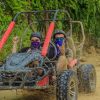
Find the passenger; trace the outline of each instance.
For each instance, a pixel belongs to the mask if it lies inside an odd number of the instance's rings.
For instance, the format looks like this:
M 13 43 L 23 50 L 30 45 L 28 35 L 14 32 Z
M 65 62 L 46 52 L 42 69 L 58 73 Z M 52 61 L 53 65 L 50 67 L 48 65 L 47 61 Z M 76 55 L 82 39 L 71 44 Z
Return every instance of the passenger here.
M 40 50 L 41 42 L 41 38 L 42 38 L 40 33 L 38 32 L 33 32 L 30 37 L 30 47 L 27 47 L 20 50 L 20 52 L 29 52 L 33 50 Z
M 41 42 L 41 38 L 42 38 L 40 33 L 38 32 L 33 32 L 30 36 L 30 46 L 28 47 L 22 48 L 19 52 L 19 53 L 28 52 L 39 50 L 40 50 Z M 18 37 L 14 37 L 13 42 L 13 49 L 12 53 L 16 53 L 17 51 L 17 49 Z M 32 62 L 29 64 L 29 66 L 30 68 L 36 65 L 39 65 L 39 61 L 37 60 Z M 42 75 L 43 71 L 42 69 L 38 69 L 39 76 L 40 75 Z

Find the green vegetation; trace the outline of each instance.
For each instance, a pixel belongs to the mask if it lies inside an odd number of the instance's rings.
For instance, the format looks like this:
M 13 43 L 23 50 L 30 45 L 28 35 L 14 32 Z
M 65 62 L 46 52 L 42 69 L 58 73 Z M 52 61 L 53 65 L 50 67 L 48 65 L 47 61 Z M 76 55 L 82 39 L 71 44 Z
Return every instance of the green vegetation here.
M 75 20 L 79 20 L 83 22 L 85 30 L 86 36 L 87 36 L 87 40 L 90 41 L 94 42 L 93 45 L 95 45 L 96 46 L 97 41 L 100 37 L 100 6 L 100 0 L 0 0 L 0 38 L 6 29 L 9 23 L 15 15 L 17 13 L 21 11 L 26 11 L 39 10 L 43 10 L 60 9 L 64 9 L 68 10 L 68 11 L 73 19 Z M 11 43 L 9 47 L 9 45 L 6 45 L 4 49 L 3 49 L 5 53 L 0 54 L 0 58 L 2 58 L 6 56 L 8 52 L 11 48 Z M 13 33 L 17 33 L 19 34 L 24 31 L 23 27 L 20 27 L 16 26 L 16 28 L 13 32 Z M 13 35 L 12 35 L 8 41 L 8 42 L 10 41 L 11 42 Z M 76 28 L 76 32 L 78 31 Z M 22 25 L 23 26 L 25 23 Z M 18 31 L 21 30 L 20 32 Z M 88 44 L 91 45 L 92 45 L 92 44 Z

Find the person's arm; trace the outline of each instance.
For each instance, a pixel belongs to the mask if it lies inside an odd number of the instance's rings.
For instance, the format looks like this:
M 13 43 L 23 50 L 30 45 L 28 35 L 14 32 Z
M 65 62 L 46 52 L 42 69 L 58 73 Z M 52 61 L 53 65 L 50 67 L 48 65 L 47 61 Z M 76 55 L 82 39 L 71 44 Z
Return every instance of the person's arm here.
M 73 37 L 69 37 L 67 38 L 68 42 L 68 45 L 71 50 L 72 50 L 73 54 L 73 58 L 76 58 L 76 50 L 73 39 L 71 38 Z
M 67 48 L 66 51 L 66 56 L 68 60 L 68 62 L 72 61 L 74 57 L 73 56 L 73 51 L 71 49 Z
M 18 36 L 17 36 L 13 38 L 13 44 L 12 53 L 16 53 L 17 52 L 17 48 L 19 40 Z
M 73 51 L 71 49 L 67 49 L 67 56 L 66 54 L 68 62 L 68 66 L 69 68 L 73 68 L 73 65 L 74 67 L 77 62 L 77 58 L 76 60 L 73 56 Z

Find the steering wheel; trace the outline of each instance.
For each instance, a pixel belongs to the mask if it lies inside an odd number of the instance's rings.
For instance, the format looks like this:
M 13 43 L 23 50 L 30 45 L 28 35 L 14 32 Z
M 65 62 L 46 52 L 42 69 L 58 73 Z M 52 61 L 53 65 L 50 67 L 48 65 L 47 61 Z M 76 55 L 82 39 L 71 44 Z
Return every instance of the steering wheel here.
M 47 57 L 51 60 L 54 60 L 56 58 L 57 54 L 57 49 L 54 43 L 51 41 L 49 46 L 48 49 Z M 51 51 L 54 55 L 52 56 L 54 57 L 48 57 L 48 56 Z M 53 52 L 50 50 L 53 49 Z

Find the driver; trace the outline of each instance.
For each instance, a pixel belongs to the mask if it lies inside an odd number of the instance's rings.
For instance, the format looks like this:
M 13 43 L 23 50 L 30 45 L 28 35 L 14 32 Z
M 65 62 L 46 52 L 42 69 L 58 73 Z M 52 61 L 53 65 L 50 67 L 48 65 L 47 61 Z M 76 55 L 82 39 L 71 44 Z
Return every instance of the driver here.
M 67 69 L 67 66 L 69 62 L 73 59 L 73 54 L 72 50 L 68 48 L 68 42 L 65 32 L 62 30 L 57 30 L 54 32 L 53 39 L 54 43 L 57 49 L 57 54 L 56 58 L 58 61 L 57 62 L 57 66 L 56 64 L 57 68 L 57 72 L 62 71 Z
M 57 50 L 57 58 L 58 58 L 62 55 L 66 55 L 68 57 L 68 61 L 69 60 L 73 58 L 73 54 L 72 50 L 68 47 L 68 38 L 63 30 L 57 30 L 54 32 L 53 39 L 53 40 L 56 46 Z

